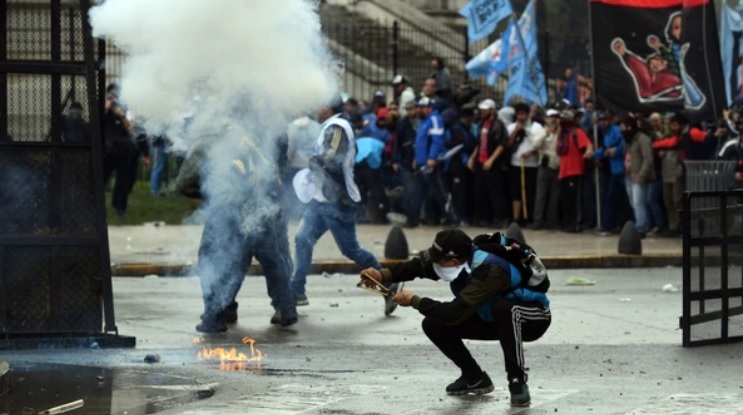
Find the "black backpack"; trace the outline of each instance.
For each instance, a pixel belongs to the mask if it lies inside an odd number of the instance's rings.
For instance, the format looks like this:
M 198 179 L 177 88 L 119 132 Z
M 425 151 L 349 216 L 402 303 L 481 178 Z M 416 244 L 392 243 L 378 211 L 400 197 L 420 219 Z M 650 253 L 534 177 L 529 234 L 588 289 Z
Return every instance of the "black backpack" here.
M 547 271 L 535 250 L 529 245 L 500 233 L 484 234 L 476 237 L 473 242 L 475 248 L 498 256 L 506 260 L 517 268 L 522 273 L 522 278 L 521 287 L 537 292 L 546 293 L 550 287 L 550 282 Z

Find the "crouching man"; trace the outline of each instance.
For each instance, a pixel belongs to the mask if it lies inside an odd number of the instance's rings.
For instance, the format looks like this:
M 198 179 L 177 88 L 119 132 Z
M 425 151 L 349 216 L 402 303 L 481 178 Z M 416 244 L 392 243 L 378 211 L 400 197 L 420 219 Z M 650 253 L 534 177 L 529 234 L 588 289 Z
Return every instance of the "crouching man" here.
M 535 252 L 526 245 L 497 233 L 477 237 L 474 242 L 462 230 L 448 230 L 437 233 L 433 246 L 419 257 L 380 271 L 370 268 L 362 273 L 362 284 L 373 285 L 368 276 L 384 284 L 413 280 L 417 277 L 448 282 L 456 298 L 448 302 L 441 302 L 428 298 L 416 296 L 405 289 L 394 296 L 394 300 L 402 307 L 412 306 L 425 316 L 422 325 L 424 332 L 441 351 L 461 369 L 461 376 L 445 388 L 449 395 L 486 394 L 495 390 L 492 381 L 474 359 L 464 344 L 463 339 L 484 340 L 499 340 L 503 352 L 512 406 L 529 406 L 530 398 L 524 362 L 523 342 L 535 341 L 544 335 L 551 323 L 551 314 L 546 292 L 550 285 L 546 272 Z

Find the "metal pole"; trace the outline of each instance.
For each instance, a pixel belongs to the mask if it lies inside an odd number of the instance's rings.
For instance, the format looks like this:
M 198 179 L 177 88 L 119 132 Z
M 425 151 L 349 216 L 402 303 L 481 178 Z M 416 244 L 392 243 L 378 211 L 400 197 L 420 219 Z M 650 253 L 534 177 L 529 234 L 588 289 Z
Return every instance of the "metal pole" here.
M 549 86 L 550 74 L 550 34 L 549 29 L 545 30 L 544 43 L 544 65 L 545 83 Z M 549 103 L 549 88 L 547 91 L 547 100 Z
M 591 61 L 591 76 L 593 80 L 594 88 L 593 94 L 595 98 L 594 101 L 594 113 L 599 110 L 599 103 L 596 86 L 597 85 L 595 73 L 595 62 L 593 50 L 593 32 L 591 7 L 591 3 L 589 0 L 589 12 L 588 16 L 589 22 L 589 39 L 591 47 L 590 59 Z M 599 169 L 595 168 L 594 170 L 596 195 L 597 217 L 597 224 L 600 228 L 601 221 L 602 219 L 601 204 L 599 177 Z M 598 149 L 598 123 L 595 123 L 593 127 L 594 135 L 593 139 L 594 143 L 594 150 Z
M 395 20 L 392 27 L 393 33 L 393 76 L 396 76 L 399 72 L 399 44 L 400 32 L 399 21 Z
M 466 67 L 466 65 L 469 61 L 471 59 L 469 45 L 469 40 L 468 31 L 466 27 L 465 27 L 463 31 L 464 33 L 464 51 L 463 55 L 464 59 L 464 64 Z M 468 71 L 464 71 L 465 80 L 469 80 L 469 75 Z

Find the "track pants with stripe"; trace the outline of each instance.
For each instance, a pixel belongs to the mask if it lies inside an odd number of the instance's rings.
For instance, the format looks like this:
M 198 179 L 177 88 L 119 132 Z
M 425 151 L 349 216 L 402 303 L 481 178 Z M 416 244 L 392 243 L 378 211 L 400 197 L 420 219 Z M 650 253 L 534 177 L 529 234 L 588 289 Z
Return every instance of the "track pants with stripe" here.
M 460 368 L 465 379 L 477 379 L 483 371 L 464 344 L 463 339 L 478 340 L 499 340 L 503 351 L 506 371 L 509 379 L 518 378 L 526 382 L 524 359 L 523 342 L 535 341 L 544 335 L 551 323 L 551 311 L 540 308 L 537 304 L 504 299 L 497 299 L 493 304 L 493 322 L 487 322 L 475 315 L 460 325 L 452 326 L 430 317 L 424 319 L 422 325 L 424 332 L 435 345 L 451 360 Z

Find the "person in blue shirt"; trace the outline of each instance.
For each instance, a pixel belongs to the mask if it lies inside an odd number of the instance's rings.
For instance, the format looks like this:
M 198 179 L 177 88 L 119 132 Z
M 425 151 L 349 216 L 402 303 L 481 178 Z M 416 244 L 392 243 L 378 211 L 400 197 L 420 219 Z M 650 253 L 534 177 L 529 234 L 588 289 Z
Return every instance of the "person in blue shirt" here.
M 610 168 L 610 175 L 607 181 L 607 189 L 603 206 L 601 225 L 593 233 L 603 236 L 607 235 L 621 225 L 617 221 L 622 206 L 628 203 L 625 184 L 625 168 L 624 164 L 625 152 L 625 145 L 621 129 L 616 121 L 616 117 L 611 114 L 603 114 L 600 118 L 600 128 L 603 135 L 603 146 L 594 153 L 594 159 L 608 163 Z
M 363 127 L 359 133 L 359 136 L 374 138 L 386 144 L 386 142 L 390 135 L 389 129 L 387 128 L 386 119 L 389 111 L 385 108 L 381 108 L 376 112 L 376 116 L 370 119 L 368 123 L 365 118 Z
M 414 185 L 411 194 L 411 208 L 407 223 L 407 227 L 417 227 L 420 221 L 419 213 L 422 207 L 430 205 L 427 220 L 433 222 L 439 222 L 439 218 L 446 215 L 446 197 L 443 186 L 442 170 L 439 165 L 439 158 L 446 150 L 444 139 L 444 123 L 439 113 L 434 108 L 434 100 L 424 97 L 419 100 L 418 105 L 420 113 L 421 122 L 418 128 L 414 147 L 415 157 L 413 165 L 414 173 Z

